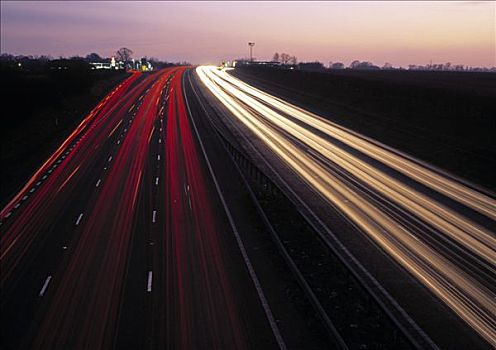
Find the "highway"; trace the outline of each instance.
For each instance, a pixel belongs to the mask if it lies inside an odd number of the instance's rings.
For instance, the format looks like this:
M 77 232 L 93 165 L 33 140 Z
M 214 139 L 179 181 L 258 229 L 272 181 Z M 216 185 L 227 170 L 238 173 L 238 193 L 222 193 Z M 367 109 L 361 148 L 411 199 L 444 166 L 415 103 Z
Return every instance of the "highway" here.
M 2 339 L 2 348 L 57 349 L 79 348 L 100 349 L 172 348 L 177 349 L 206 348 L 286 348 L 277 326 L 241 240 L 237 239 L 221 198 L 192 128 L 183 93 L 182 80 L 187 67 L 173 67 L 150 74 L 134 73 L 105 97 L 32 177 L 0 213 L 1 230 L 0 263 Z
M 496 346 L 496 201 L 492 196 L 406 155 L 337 125 L 251 86 L 215 67 L 203 66 L 196 69 L 201 81 L 227 112 L 235 128 L 252 148 L 275 159 L 326 202 L 328 207 L 339 211 L 347 221 L 447 307 L 489 344 Z M 289 177 L 284 171 L 279 171 L 282 177 Z M 303 205 L 310 207 L 315 203 L 308 202 Z
M 385 334 L 403 333 L 400 348 L 483 348 L 496 343 L 496 235 L 496 202 L 492 195 L 408 156 L 253 87 L 214 67 L 169 67 L 153 73 L 133 73 L 100 101 L 0 212 L 1 349 L 141 349 L 311 349 L 360 347 L 365 338 L 343 339 L 329 317 L 326 332 L 314 314 L 328 315 L 307 283 L 307 293 L 299 291 L 294 271 L 282 260 L 257 209 L 241 173 L 228 152 L 223 137 L 250 156 L 254 165 L 269 173 L 321 235 L 328 246 L 381 305 L 390 324 Z M 304 299 L 312 294 L 314 309 Z

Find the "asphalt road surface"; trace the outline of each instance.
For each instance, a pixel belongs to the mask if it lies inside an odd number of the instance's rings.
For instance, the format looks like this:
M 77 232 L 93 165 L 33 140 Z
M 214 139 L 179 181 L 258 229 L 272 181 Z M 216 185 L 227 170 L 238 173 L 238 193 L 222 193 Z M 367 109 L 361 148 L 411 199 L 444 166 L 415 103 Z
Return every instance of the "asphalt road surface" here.
M 197 73 L 213 98 L 218 100 L 229 115 L 236 130 L 252 148 L 252 153 L 260 152 L 279 163 L 297 179 L 288 181 L 304 183 L 326 203 L 328 207 L 336 210 L 363 235 L 397 264 L 462 320 L 489 344 L 496 345 L 496 265 L 496 239 L 495 235 L 496 201 L 492 196 L 441 171 L 408 156 L 341 127 L 251 86 L 215 67 L 198 67 Z M 311 207 L 314 203 L 308 201 L 304 204 Z M 471 345 L 484 346 L 476 341 Z M 426 334 L 425 339 L 434 345 Z
M 214 67 L 173 67 L 149 74 L 135 73 L 106 96 L 0 212 L 1 343 L 3 349 L 111 349 L 239 349 L 332 348 L 333 340 L 325 339 L 305 320 L 288 297 L 287 279 L 273 263 L 256 218 L 247 214 L 249 203 L 241 203 L 236 194 L 243 188 L 208 121 L 213 117 L 223 124 L 224 131 L 233 133 L 261 167 L 265 167 L 308 215 L 307 219 L 317 221 L 336 249 L 377 293 L 403 330 L 412 334 L 413 344 L 419 347 L 484 348 L 496 343 L 496 320 L 494 302 L 496 294 L 496 202 L 492 195 L 402 153 L 336 125 L 252 87 Z
M 202 348 L 285 348 L 269 306 L 264 303 L 264 296 L 235 237 L 192 130 L 183 95 L 182 78 L 186 67 L 164 69 L 153 74 L 136 73 L 116 88 L 97 106 L 1 212 L 1 288 L 2 348 L 58 349 L 159 348 L 181 349 Z

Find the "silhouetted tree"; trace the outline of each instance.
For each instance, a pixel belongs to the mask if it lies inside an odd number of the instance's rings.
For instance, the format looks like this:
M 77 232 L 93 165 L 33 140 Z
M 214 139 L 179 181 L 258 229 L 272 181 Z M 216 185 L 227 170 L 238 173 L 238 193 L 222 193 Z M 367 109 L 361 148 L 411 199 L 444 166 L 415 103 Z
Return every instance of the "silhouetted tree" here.
M 131 57 L 133 53 L 133 51 L 125 47 L 121 48 L 116 52 L 116 53 L 115 57 L 116 61 L 122 61 L 126 63 L 131 60 Z
M 276 52 L 273 57 L 273 61 L 278 62 L 279 62 L 280 58 L 279 55 L 280 54 Z
M 86 56 L 86 60 L 90 62 L 102 62 L 103 59 L 99 54 L 95 53 L 91 53 Z
M 315 61 L 313 62 L 301 62 L 298 64 L 298 68 L 301 70 L 306 71 L 320 71 L 324 70 L 324 66 L 321 62 Z
M 345 68 L 344 64 L 340 62 L 335 62 L 337 63 L 332 63 L 330 66 L 331 69 L 343 69 Z
M 380 69 L 379 67 L 374 65 L 373 63 L 366 61 L 361 62 L 357 60 L 355 60 L 350 64 L 350 68 L 352 69 L 369 70 L 375 70 Z
M 353 60 L 355 61 L 351 62 L 350 67 L 352 69 L 357 69 L 359 66 L 361 62 L 357 60 Z
M 296 56 L 291 56 L 289 60 L 290 63 L 294 65 L 298 64 L 297 63 L 297 59 Z
M 15 57 L 11 54 L 6 53 L 2 53 L 0 56 L 0 60 L 3 61 L 14 61 L 15 59 Z
M 283 64 L 288 64 L 290 60 L 290 55 L 286 53 L 281 53 L 280 58 L 280 62 Z
M 382 68 L 384 70 L 388 70 L 393 69 L 393 67 L 391 63 L 386 62 Z

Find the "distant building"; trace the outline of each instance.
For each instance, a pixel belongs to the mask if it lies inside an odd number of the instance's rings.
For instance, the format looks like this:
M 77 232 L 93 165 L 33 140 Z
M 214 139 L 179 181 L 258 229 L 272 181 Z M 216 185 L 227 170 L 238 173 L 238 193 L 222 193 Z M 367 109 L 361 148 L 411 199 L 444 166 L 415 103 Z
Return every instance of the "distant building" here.
M 276 61 L 252 61 L 245 59 L 240 59 L 232 61 L 232 67 L 249 66 L 254 66 L 273 67 L 281 67 L 283 66 L 280 62 Z
M 104 59 L 100 62 L 92 62 L 88 63 L 92 66 L 92 69 L 96 69 L 98 70 L 102 69 L 107 70 L 115 70 L 124 69 L 125 65 L 123 61 L 116 62 L 115 57 L 111 57 L 110 59 Z
M 112 69 L 111 65 L 110 63 L 100 62 L 90 62 L 90 64 L 92 67 L 92 69 L 98 69 L 96 70 L 105 69 Z
M 138 68 L 142 71 L 152 71 L 153 69 L 153 68 L 152 64 L 148 61 L 146 57 L 145 57 L 141 59 L 140 64 L 140 68 Z

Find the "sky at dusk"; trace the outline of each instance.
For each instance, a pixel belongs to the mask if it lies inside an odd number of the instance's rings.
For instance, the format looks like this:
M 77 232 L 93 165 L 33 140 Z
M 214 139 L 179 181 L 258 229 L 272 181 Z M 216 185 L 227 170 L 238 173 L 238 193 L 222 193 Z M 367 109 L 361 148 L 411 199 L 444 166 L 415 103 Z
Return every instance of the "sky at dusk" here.
M 248 41 L 255 41 L 254 56 L 259 59 L 270 59 L 275 52 L 286 52 L 297 57 L 301 61 L 342 62 L 347 65 L 353 60 L 367 60 L 379 65 L 389 62 L 396 66 L 402 65 L 448 62 L 473 66 L 496 66 L 495 39 L 496 1 L 445 2 L 407 1 L 359 2 L 176 2 L 47 2 L 1 1 L 1 52 L 28 55 L 74 56 L 96 52 L 104 56 L 111 56 L 119 47 L 126 46 L 135 52 L 135 57 L 150 56 L 171 61 L 188 61 L 195 64 L 206 63 L 217 63 L 224 60 L 249 56 Z

